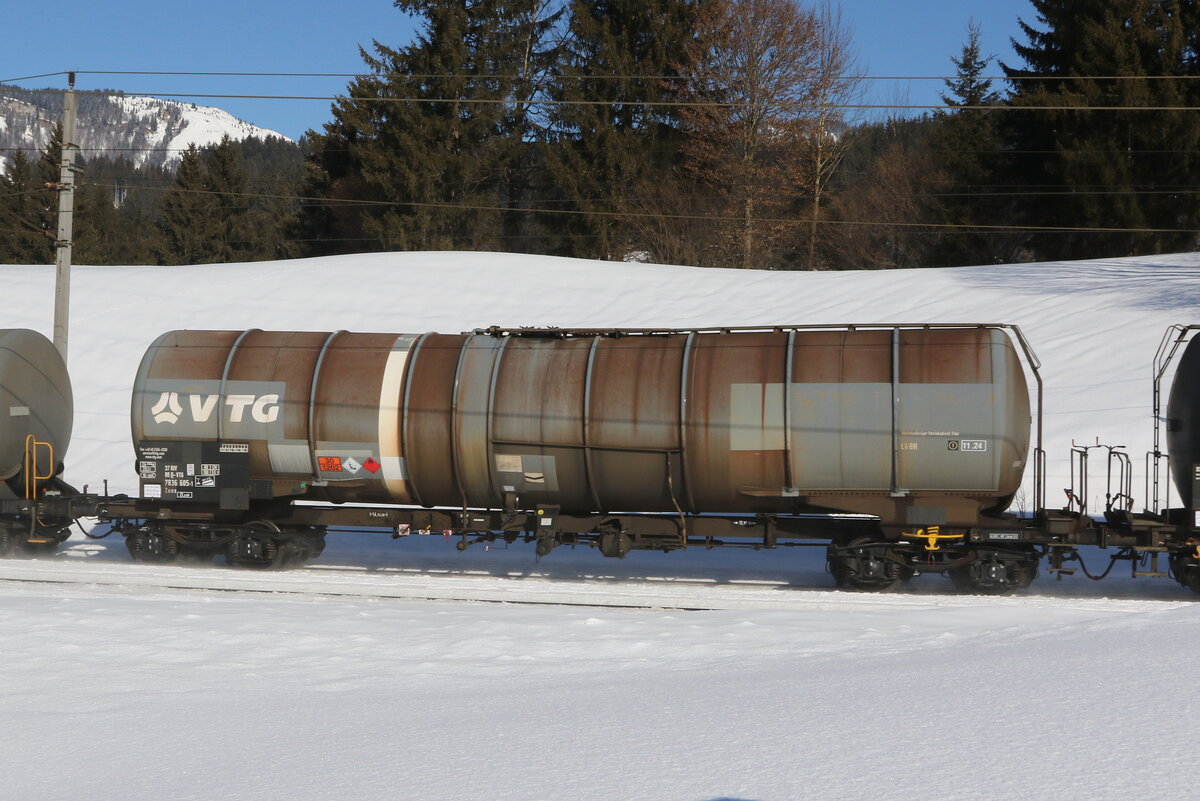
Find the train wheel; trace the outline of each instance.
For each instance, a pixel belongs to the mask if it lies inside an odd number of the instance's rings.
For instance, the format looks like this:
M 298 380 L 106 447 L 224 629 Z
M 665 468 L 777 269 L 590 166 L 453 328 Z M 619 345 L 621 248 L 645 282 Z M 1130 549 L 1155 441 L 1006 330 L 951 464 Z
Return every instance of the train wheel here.
M 280 533 L 280 527 L 273 522 L 260 520 L 247 524 L 248 532 L 240 534 L 232 539 L 226 549 L 226 558 L 229 565 L 261 569 L 281 568 L 280 542 L 277 538 Z
M 278 542 L 275 559 L 269 568 L 283 570 L 301 566 L 309 560 L 311 552 L 300 543 L 291 539 L 286 539 Z
M 829 559 L 830 569 L 839 588 L 861 592 L 891 592 L 901 587 L 914 575 L 914 571 L 907 563 L 902 554 L 889 545 L 871 537 L 859 537 L 844 546 L 830 546 Z
M 272 521 L 261 520 L 247 524 L 250 531 L 233 538 L 226 551 L 227 560 L 231 565 L 272 570 L 283 570 L 301 566 L 321 553 L 324 546 L 323 532 L 307 529 L 299 531 L 282 529 Z
M 946 571 L 958 591 L 967 594 L 1001 596 L 1011 594 L 1021 588 L 1029 586 L 1036 574 L 1036 562 L 1031 562 L 1030 557 L 1024 556 L 998 555 L 993 553 L 985 555 L 977 554 L 977 558 L 967 566 Z
M 126 546 L 131 556 L 134 560 L 160 564 L 175 562 L 179 555 L 179 543 L 165 536 L 159 529 L 146 527 L 138 529 L 126 535 Z

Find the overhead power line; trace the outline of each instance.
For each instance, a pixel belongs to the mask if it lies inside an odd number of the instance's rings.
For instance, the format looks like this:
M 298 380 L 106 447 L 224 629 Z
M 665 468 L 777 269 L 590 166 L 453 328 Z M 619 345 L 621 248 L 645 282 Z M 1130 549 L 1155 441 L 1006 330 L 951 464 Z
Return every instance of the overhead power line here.
M 34 75 L 0 79 L 1 84 L 47 77 L 67 76 L 72 72 L 78 75 L 151 76 L 182 77 L 239 77 L 262 78 L 285 77 L 308 78 L 370 78 L 375 77 L 424 79 L 468 79 L 523 80 L 548 77 L 566 80 L 687 80 L 697 77 L 686 74 L 583 74 L 541 73 L 529 75 L 493 73 L 422 73 L 383 75 L 372 72 L 320 73 L 306 72 L 118 70 L 65 70 Z M 1064 82 L 1083 81 L 1187 81 L 1200 80 L 1200 75 L 988 75 L 975 77 L 977 82 L 1058 81 Z M 882 75 L 848 74 L 827 77 L 831 81 L 843 82 L 884 81 L 961 81 L 962 75 Z
M 664 219 L 709 222 L 744 222 L 744 218 L 738 215 L 715 215 L 569 209 L 557 209 L 541 207 L 505 206 L 494 204 L 463 204 L 420 201 L 393 201 L 336 199 L 278 194 L 186 189 L 175 187 L 143 187 L 152 191 L 184 191 L 188 193 L 307 202 L 330 206 L 385 207 L 427 208 L 454 211 L 481 211 L 612 217 L 627 219 Z M 983 224 L 917 223 L 905 222 L 820 219 L 817 224 L 840 226 L 864 226 L 906 228 L 936 231 L 958 230 L 972 232 L 1088 233 L 1187 233 L 1200 234 L 1200 229 L 1132 227 L 1038 226 L 1022 226 Z M 811 225 L 814 220 L 802 218 L 788 218 L 760 217 L 753 220 L 755 224 Z M 91 183 L 87 185 L 113 189 L 126 188 L 114 184 Z
M 126 92 L 125 95 L 169 99 L 206 99 L 309 101 L 350 101 L 374 104 L 397 104 L 408 103 L 429 104 L 559 106 L 635 106 L 661 108 L 725 108 L 732 109 L 758 107 L 754 102 L 714 101 L 652 101 L 633 99 L 611 100 L 575 100 L 540 98 L 389 97 L 197 93 L 196 92 Z M 791 103 L 777 103 L 775 107 L 814 108 L 841 110 L 900 110 L 923 111 L 950 110 L 1039 111 L 1166 111 L 1181 112 L 1198 110 L 1193 106 L 1114 106 L 1092 105 L 1019 105 L 997 104 L 962 106 L 942 104 L 812 103 L 795 102 Z

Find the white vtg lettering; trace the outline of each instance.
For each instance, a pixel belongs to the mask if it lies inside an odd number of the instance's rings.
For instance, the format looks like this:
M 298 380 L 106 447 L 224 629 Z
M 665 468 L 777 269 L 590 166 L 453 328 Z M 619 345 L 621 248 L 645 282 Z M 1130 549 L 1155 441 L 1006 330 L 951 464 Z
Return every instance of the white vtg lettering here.
M 217 395 L 211 395 L 204 397 L 197 395 L 190 395 L 190 408 L 193 419 L 198 422 L 206 422 L 210 417 L 216 405 L 217 399 Z
M 280 394 L 270 394 L 259 396 L 248 394 L 231 394 L 226 396 L 225 405 L 228 409 L 227 420 L 231 423 L 243 423 L 248 409 L 252 421 L 267 424 L 277 421 L 280 413 Z M 162 392 L 159 399 L 150 409 L 154 422 L 160 424 L 177 424 L 184 411 L 178 392 Z M 187 408 L 194 422 L 205 423 L 209 421 L 217 407 L 219 396 L 214 394 L 206 395 L 187 395 Z
M 232 423 L 239 423 L 243 421 L 246 409 L 250 408 L 251 417 L 254 421 L 262 423 L 270 423 L 276 421 L 279 415 L 279 394 L 272 394 L 260 396 L 241 394 L 232 394 L 227 396 L 226 403 L 230 410 L 228 420 Z

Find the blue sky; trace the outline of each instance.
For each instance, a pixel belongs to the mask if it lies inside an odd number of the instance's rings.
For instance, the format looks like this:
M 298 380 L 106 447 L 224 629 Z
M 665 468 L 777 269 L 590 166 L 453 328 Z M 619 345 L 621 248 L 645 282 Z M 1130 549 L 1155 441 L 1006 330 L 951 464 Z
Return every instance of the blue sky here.
M 35 10 L 5 14 L 8 29 L 0 59 L 0 80 L 67 70 L 213 72 L 352 73 L 364 67 L 357 48 L 375 39 L 392 46 L 402 45 L 412 37 L 412 23 L 387 0 L 345 0 L 338 2 L 303 0 L 207 0 L 203 4 L 139 0 L 44 0 Z M 1019 36 L 1017 17 L 1035 21 L 1029 0 L 841 0 L 843 18 L 852 28 L 861 66 L 872 76 L 942 76 L 954 71 L 950 58 L 959 54 L 971 18 L 982 26 L 985 52 L 1014 63 L 1008 37 Z M 348 78 L 259 78 L 81 74 L 76 82 L 79 89 L 114 88 L 133 94 L 169 93 L 330 96 L 344 91 Z M 329 119 L 329 101 L 212 99 L 196 97 L 193 102 L 221 107 L 248 121 L 295 138 Z M 869 103 L 936 103 L 943 85 L 936 81 L 870 81 Z M 19 85 L 33 88 L 66 86 L 65 76 L 23 80 Z

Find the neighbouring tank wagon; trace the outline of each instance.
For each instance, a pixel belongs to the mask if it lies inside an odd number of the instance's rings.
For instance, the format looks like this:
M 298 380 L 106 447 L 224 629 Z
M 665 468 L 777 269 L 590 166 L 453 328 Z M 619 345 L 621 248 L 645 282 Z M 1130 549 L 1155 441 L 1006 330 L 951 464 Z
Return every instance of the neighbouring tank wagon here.
M 60 479 L 73 425 L 73 400 L 72 389 L 65 363 L 52 343 L 39 333 L 24 329 L 0 329 L 0 500 L 9 501 L 8 507 L 0 512 L 0 553 L 6 553 L 19 546 L 27 550 L 51 549 L 68 536 L 70 520 L 62 519 L 48 510 L 38 515 L 28 515 L 29 504 L 47 496 L 58 496 L 71 491 Z
M 1166 418 L 1166 438 L 1170 472 L 1183 507 L 1191 508 L 1200 497 L 1200 430 L 1200 338 L 1192 338 L 1180 357 L 1168 399 Z

